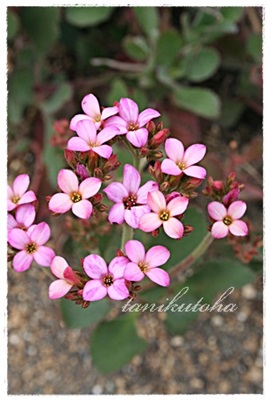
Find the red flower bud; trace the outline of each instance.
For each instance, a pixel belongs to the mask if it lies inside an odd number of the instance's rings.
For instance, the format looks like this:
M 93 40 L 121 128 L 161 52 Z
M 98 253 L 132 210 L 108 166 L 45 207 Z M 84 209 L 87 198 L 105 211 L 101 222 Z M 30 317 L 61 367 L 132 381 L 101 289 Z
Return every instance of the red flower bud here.
M 67 149 L 65 149 L 64 152 L 64 156 L 67 162 L 71 168 L 75 169 L 77 164 L 77 160 L 75 152 L 71 150 Z

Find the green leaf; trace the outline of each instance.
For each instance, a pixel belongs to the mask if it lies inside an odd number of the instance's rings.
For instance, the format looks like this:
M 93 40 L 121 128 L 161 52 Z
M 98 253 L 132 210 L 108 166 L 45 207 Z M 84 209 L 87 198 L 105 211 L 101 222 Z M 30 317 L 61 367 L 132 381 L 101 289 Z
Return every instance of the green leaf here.
M 228 20 L 232 22 L 236 22 L 242 17 L 244 10 L 244 8 L 242 7 L 237 7 L 231 6 L 233 7 L 221 7 L 219 11 L 220 11 L 220 14 L 225 18 L 223 19 Z
M 45 55 L 51 48 L 57 39 L 59 34 L 59 27 L 60 7 L 22 7 L 21 17 L 23 26 L 26 33 L 28 34 L 36 48 L 36 52 L 40 55 Z
M 33 99 L 33 76 L 32 71 L 28 68 L 22 68 L 24 69 L 15 70 L 9 78 L 8 83 L 8 118 L 12 123 L 17 124 L 19 123 L 23 115 L 24 109 L 32 103 Z
M 143 110 L 147 108 L 149 103 L 148 100 L 147 96 L 146 96 L 145 92 L 137 88 L 135 88 L 132 93 L 132 98 L 138 105 L 140 110 Z
M 148 55 L 149 51 L 148 45 L 147 44 L 143 37 L 138 36 L 134 37 L 126 36 L 123 42 L 123 47 L 127 55 L 131 58 L 135 60 L 142 61 L 146 59 Z
M 182 63 L 184 66 L 185 76 L 190 80 L 194 82 L 200 82 L 211 77 L 215 73 L 219 66 L 220 62 L 220 57 L 218 52 L 213 48 L 208 48 L 206 47 L 190 53 L 184 58 Z
M 111 15 L 114 10 L 114 7 L 68 7 L 66 11 L 66 18 L 69 23 L 77 27 L 82 28 L 88 27 L 95 26 L 109 19 Z
M 181 335 L 185 333 L 188 329 L 190 324 L 197 318 L 199 311 L 195 312 L 187 312 L 183 311 L 179 312 L 175 311 L 174 313 L 170 308 L 166 313 L 166 317 L 165 324 L 168 330 L 171 335 Z M 186 305 L 182 307 L 186 307 L 190 304 L 195 305 L 198 300 L 188 292 L 181 297 L 181 301 L 176 302 L 179 306 L 184 304 Z M 172 298 L 167 302 L 167 306 L 172 299 Z
M 84 309 L 79 305 L 77 305 L 73 302 L 64 298 L 63 297 L 60 301 L 61 308 L 64 320 L 66 325 L 71 328 L 82 328 L 91 326 L 93 324 L 100 322 L 108 313 L 111 307 L 107 299 L 99 300 L 101 301 L 91 303 L 88 308 Z
M 72 88 L 70 84 L 66 82 L 62 82 L 64 83 L 59 84 L 58 88 L 55 91 L 50 97 L 43 102 L 41 106 L 44 113 L 48 114 L 52 114 L 56 112 L 63 107 L 66 102 L 69 101 L 72 95 Z
M 161 34 L 158 39 L 157 43 L 156 56 L 156 65 L 163 65 L 170 66 L 175 60 L 180 51 L 183 46 L 183 40 L 177 31 L 168 31 Z
M 19 29 L 19 20 L 17 14 L 9 10 L 8 9 L 7 22 L 7 34 L 8 40 L 13 40 L 16 35 Z
M 187 110 L 192 112 L 202 117 L 213 119 L 219 117 L 220 111 L 220 99 L 215 93 L 210 90 L 205 88 L 186 87 L 180 86 L 182 87 L 177 86 L 174 92 L 175 103 L 180 107 Z
M 236 99 L 229 98 L 223 100 L 220 118 L 219 120 L 221 125 L 225 127 L 231 127 L 235 124 L 236 124 L 238 120 L 243 112 L 245 107 L 244 106 L 243 102 L 240 101 Z
M 131 360 L 136 355 L 144 351 L 147 345 L 145 341 L 137 335 L 134 318 L 136 318 L 136 313 L 126 313 L 126 315 L 112 321 L 102 322 L 100 323 L 92 335 L 91 340 L 91 354 L 94 364 L 99 371 L 103 373 L 110 373 L 116 371 Z
M 112 81 L 111 88 L 107 97 L 107 100 L 109 104 L 113 104 L 114 101 L 119 101 L 121 97 L 127 97 L 128 95 L 128 90 L 126 85 L 124 81 L 120 79 L 116 79 Z
M 133 9 L 137 18 L 138 23 L 140 26 L 143 32 L 152 39 L 156 39 L 158 32 L 159 17 L 157 8 L 155 7 L 134 7 Z
M 262 61 L 262 34 L 257 34 L 253 33 L 249 38 L 246 45 L 247 51 L 257 63 L 261 63 Z

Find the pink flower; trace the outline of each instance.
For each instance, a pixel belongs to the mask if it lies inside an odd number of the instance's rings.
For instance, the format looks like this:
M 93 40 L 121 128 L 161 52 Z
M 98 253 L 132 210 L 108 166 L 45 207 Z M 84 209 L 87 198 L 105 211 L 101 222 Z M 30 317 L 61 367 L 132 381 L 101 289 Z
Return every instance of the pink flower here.
M 72 287 L 81 282 L 76 276 L 73 271 L 64 258 L 56 255 L 53 259 L 50 267 L 52 272 L 58 279 L 51 283 L 49 289 L 49 299 L 57 299 L 62 297 L 66 295 Z
M 177 176 L 183 173 L 188 176 L 197 178 L 204 179 L 206 175 L 206 171 L 203 167 L 197 166 L 193 166 L 203 158 L 206 152 L 206 146 L 202 144 L 196 144 L 189 146 L 185 151 L 183 145 L 181 141 L 177 139 L 173 138 L 168 138 L 165 143 L 165 149 L 166 153 L 169 158 L 165 158 L 162 162 L 161 167 L 162 172 L 173 176 Z
M 119 105 L 119 116 L 115 116 L 111 117 L 105 122 L 105 126 L 115 126 L 119 128 L 122 134 L 127 134 L 126 136 L 129 142 L 136 147 L 140 148 L 146 144 L 148 139 L 148 133 L 147 129 L 143 127 L 152 119 L 160 116 L 159 112 L 153 109 L 149 108 L 143 111 L 139 115 L 138 105 L 132 100 L 128 98 L 121 98 Z
M 163 225 L 164 230 L 166 234 L 170 237 L 175 239 L 179 239 L 183 236 L 184 230 L 183 224 L 175 217 L 183 213 L 186 209 L 190 200 L 180 195 L 180 193 L 178 197 L 175 197 L 166 204 L 166 200 L 163 194 L 159 191 L 154 191 L 148 194 L 148 204 L 153 212 L 144 214 L 141 218 L 139 222 L 139 228 L 143 231 L 147 232 L 151 232 Z
M 153 181 L 149 181 L 140 188 L 141 178 L 139 173 L 132 165 L 126 164 L 123 169 L 123 184 L 121 183 L 114 182 L 108 185 L 104 190 L 109 199 L 115 203 L 111 208 L 109 212 L 108 219 L 111 224 L 114 223 L 121 224 L 125 221 L 129 225 L 134 228 L 138 228 L 139 221 L 142 215 L 150 212 L 150 208 L 147 204 L 147 194 L 152 191 L 158 189 L 158 184 Z
M 92 94 L 87 94 L 83 99 L 81 103 L 82 108 L 85 114 L 81 114 L 75 115 L 72 119 L 70 123 L 70 129 L 74 131 L 76 130 L 76 126 L 79 121 L 83 120 L 87 120 L 91 121 L 95 124 L 96 128 L 99 128 L 104 120 L 118 113 L 118 107 L 116 106 L 104 108 L 102 112 L 98 101 L 96 97 Z
M 14 228 L 19 228 L 25 230 L 29 228 L 33 223 L 35 219 L 36 215 L 35 209 L 33 205 L 29 204 L 26 204 L 22 205 L 16 209 L 15 217 L 9 213 L 8 214 L 8 231 L 9 231 Z
M 92 279 L 85 284 L 83 291 L 83 299 L 86 301 L 96 301 L 104 298 L 107 294 L 111 299 L 120 300 L 127 298 L 130 295 L 124 279 L 124 270 L 128 262 L 127 258 L 120 256 L 113 259 L 107 268 L 106 263 L 103 258 L 95 254 L 87 256 L 84 260 L 83 267 L 87 275 Z
M 28 187 L 29 187 L 30 181 L 29 175 L 25 174 L 21 174 L 15 178 L 12 189 L 8 184 L 8 191 L 7 210 L 9 211 L 13 210 L 20 205 L 30 203 L 36 200 L 36 196 L 33 191 L 27 191 Z
M 245 222 L 239 220 L 244 214 L 247 208 L 246 202 L 240 201 L 236 201 L 230 204 L 227 210 L 222 203 L 215 201 L 208 204 L 208 211 L 209 215 L 212 219 L 217 221 L 212 225 L 211 233 L 214 238 L 218 239 L 227 236 L 229 232 L 236 236 L 246 236 L 248 233 L 248 228 Z
M 78 135 L 77 137 L 73 137 L 68 141 L 67 148 L 68 150 L 77 151 L 87 151 L 92 150 L 100 156 L 107 159 L 111 156 L 112 152 L 112 146 L 103 144 L 113 138 L 113 137 L 121 132 L 116 127 L 112 126 L 107 127 L 102 130 L 97 134 L 97 129 L 94 123 L 87 119 L 79 121 L 76 125 L 76 131 Z
M 8 236 L 8 241 L 11 246 L 16 249 L 21 250 L 15 256 L 13 260 L 13 265 L 14 269 L 18 272 L 22 272 L 30 268 L 30 267 L 34 259 L 37 264 L 44 266 L 50 266 L 53 259 L 55 255 L 54 251 L 50 248 L 43 245 L 48 241 L 50 237 L 50 229 L 47 223 L 43 222 L 36 225 L 32 225 L 26 232 L 23 230 L 16 228 L 9 231 Z
M 94 195 L 98 192 L 101 186 L 101 180 L 97 178 L 91 177 L 84 180 L 79 184 L 77 176 L 70 170 L 66 169 L 61 169 L 58 174 L 58 186 L 64 192 L 53 195 L 49 202 L 48 206 L 51 211 L 55 213 L 64 213 L 72 209 L 72 212 L 78 217 L 82 219 L 88 219 L 92 213 L 93 208 L 91 202 L 87 199 Z
M 127 280 L 136 282 L 142 280 L 145 275 L 151 280 L 157 284 L 164 287 L 169 286 L 170 282 L 170 277 L 166 271 L 157 267 L 166 263 L 170 257 L 170 253 L 166 247 L 162 246 L 154 246 L 145 253 L 144 247 L 142 243 L 136 240 L 129 240 L 125 245 L 125 252 L 127 256 L 131 262 L 127 264 L 124 272 L 124 276 Z

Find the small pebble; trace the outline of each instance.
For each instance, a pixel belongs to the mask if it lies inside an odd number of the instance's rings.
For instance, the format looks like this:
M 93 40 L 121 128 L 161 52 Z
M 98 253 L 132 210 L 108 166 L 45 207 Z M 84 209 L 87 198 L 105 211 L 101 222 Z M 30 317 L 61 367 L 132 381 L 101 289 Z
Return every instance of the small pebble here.
M 183 345 L 184 343 L 184 338 L 181 336 L 174 336 L 171 340 L 171 345 L 174 347 L 179 347 Z
M 257 294 L 257 292 L 255 288 L 250 284 L 246 284 L 248 285 L 243 286 L 242 290 L 242 294 L 244 298 L 249 299 L 251 300 L 256 298 Z
M 211 323 L 214 325 L 212 326 L 221 327 L 224 323 L 224 318 L 221 316 L 217 314 L 218 315 L 214 315 L 211 319 Z
M 97 384 L 93 386 L 92 389 L 92 394 L 98 395 L 102 394 L 103 390 L 103 388 L 99 385 Z

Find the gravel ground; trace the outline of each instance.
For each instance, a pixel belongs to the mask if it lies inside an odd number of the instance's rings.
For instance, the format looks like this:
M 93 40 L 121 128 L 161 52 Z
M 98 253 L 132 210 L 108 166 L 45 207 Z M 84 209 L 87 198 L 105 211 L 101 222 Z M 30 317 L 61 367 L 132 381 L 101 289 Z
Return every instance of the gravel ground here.
M 261 279 L 234 292 L 230 297 L 230 301 L 238 304 L 238 310 L 233 313 L 200 313 L 198 319 L 190 326 L 190 330 L 183 336 L 169 336 L 164 329 L 164 317 L 163 313 L 142 314 L 140 320 L 140 333 L 150 344 L 148 349 L 141 355 L 135 356 L 131 362 L 115 374 L 102 375 L 93 367 L 91 359 L 88 353 L 90 329 L 72 329 L 66 328 L 60 314 L 58 302 L 48 300 L 47 289 L 50 280 L 37 266 L 20 275 L 9 268 L 8 331 L 8 395 L 37 394 L 202 394 L 263 394 L 263 361 L 262 338 L 263 325 L 262 306 L 262 284 Z

